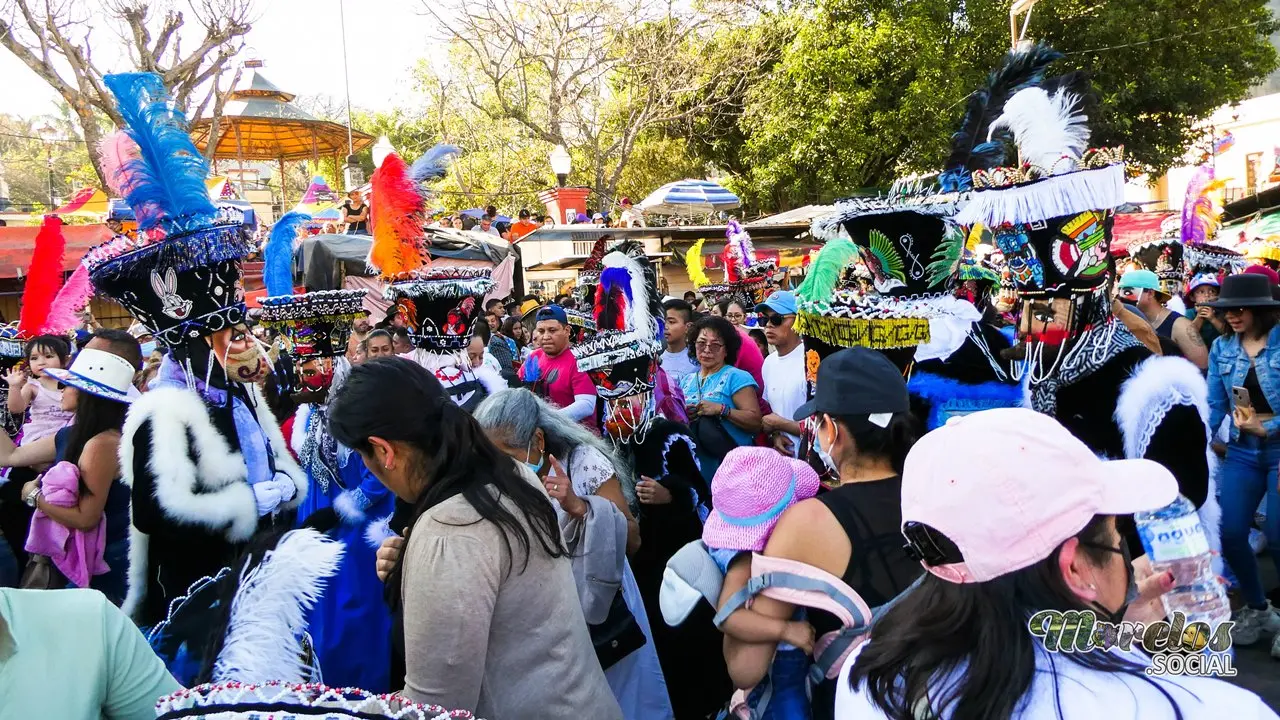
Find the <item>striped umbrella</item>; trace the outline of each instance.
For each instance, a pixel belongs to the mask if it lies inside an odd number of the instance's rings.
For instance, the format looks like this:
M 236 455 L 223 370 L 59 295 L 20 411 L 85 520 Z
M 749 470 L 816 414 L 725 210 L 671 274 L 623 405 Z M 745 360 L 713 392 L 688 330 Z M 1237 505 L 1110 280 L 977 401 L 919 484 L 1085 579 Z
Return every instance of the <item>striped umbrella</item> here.
M 667 184 L 654 191 L 638 205 L 643 212 L 664 215 L 688 215 L 696 213 L 708 213 L 737 208 L 741 205 L 738 197 L 715 182 L 704 180 L 687 179 Z

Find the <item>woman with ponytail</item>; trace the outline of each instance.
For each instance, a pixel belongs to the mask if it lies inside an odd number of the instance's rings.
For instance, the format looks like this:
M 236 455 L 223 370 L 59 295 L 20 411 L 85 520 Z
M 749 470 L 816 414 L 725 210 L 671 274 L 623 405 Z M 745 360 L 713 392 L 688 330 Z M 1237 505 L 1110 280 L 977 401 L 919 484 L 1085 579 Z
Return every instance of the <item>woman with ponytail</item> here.
M 376 477 L 412 509 L 402 552 L 386 580 L 393 609 L 402 615 L 406 671 L 403 694 L 414 701 L 469 710 L 482 717 L 559 718 L 563 717 L 622 718 L 599 665 L 584 618 L 554 506 L 534 478 L 487 438 L 477 423 L 451 400 L 437 379 L 414 362 L 388 357 L 357 366 L 331 402 L 330 431 L 338 441 L 358 452 Z

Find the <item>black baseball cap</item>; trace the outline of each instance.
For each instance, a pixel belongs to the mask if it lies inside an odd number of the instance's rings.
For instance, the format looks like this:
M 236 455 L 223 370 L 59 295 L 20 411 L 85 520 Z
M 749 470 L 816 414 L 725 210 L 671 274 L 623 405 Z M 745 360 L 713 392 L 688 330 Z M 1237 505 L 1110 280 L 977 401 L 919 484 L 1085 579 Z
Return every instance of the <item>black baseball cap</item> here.
M 841 350 L 827 357 L 822 361 L 818 371 L 814 398 L 802 405 L 795 413 L 795 421 L 801 421 L 817 413 L 823 413 L 842 417 L 905 412 L 910 411 L 910 402 L 906 384 L 899 369 L 882 353 L 866 348 L 856 347 Z

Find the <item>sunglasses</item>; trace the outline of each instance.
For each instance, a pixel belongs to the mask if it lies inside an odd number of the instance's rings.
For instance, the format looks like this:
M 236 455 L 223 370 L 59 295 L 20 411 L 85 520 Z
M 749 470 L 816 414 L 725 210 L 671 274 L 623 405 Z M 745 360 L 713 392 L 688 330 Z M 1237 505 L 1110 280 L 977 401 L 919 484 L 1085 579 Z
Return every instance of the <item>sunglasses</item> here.
M 766 324 L 773 327 L 778 327 L 782 326 L 788 317 L 793 317 L 795 316 L 790 314 L 786 315 L 770 314 L 765 317 Z

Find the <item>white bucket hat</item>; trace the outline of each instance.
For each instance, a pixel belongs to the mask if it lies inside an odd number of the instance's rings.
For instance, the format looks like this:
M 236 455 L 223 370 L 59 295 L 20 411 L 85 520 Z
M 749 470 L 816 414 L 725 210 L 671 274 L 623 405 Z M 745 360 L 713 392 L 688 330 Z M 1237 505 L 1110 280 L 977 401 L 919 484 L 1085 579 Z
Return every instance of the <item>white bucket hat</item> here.
M 129 361 L 115 354 L 101 350 L 85 348 L 79 352 L 68 369 L 45 369 L 45 373 L 59 382 L 76 388 L 81 391 L 111 400 L 129 404 L 133 398 L 131 391 L 136 369 Z

